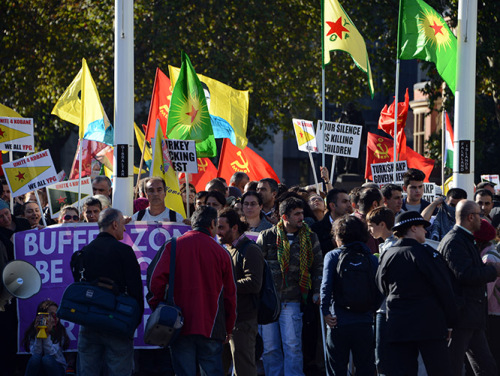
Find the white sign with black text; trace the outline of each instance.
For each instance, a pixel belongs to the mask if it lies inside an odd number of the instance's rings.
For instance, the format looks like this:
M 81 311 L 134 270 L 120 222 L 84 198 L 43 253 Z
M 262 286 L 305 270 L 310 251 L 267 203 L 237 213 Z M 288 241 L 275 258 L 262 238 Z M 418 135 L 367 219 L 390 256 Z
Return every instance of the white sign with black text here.
M 325 122 L 324 128 L 322 120 L 318 122 L 316 137 L 319 151 L 322 152 L 323 148 L 323 141 L 322 137 L 324 129 L 324 148 L 325 154 L 340 156 L 345 157 L 358 158 L 362 133 L 362 127 L 363 126 L 331 122 Z
M 181 172 L 193 174 L 198 173 L 198 169 L 196 149 L 196 145 L 194 140 L 178 140 L 166 139 L 167 146 L 172 164 L 176 172 Z

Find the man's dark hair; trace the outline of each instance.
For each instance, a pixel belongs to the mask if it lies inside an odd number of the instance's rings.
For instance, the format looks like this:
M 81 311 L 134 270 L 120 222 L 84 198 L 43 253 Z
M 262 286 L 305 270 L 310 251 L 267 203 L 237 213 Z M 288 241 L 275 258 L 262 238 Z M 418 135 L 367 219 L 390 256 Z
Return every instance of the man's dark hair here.
M 214 178 L 207 183 L 206 187 L 205 187 L 207 191 L 211 192 L 215 191 L 220 192 L 224 197 L 226 193 L 226 187 L 223 182 L 219 179 L 218 178 Z
M 251 181 L 245 185 L 249 187 L 250 188 L 246 191 L 255 191 L 257 190 L 258 182 L 259 181 Z
M 108 229 L 112 224 L 113 222 L 117 221 L 121 213 L 121 211 L 117 209 L 113 208 L 108 208 L 100 212 L 98 222 L 98 226 L 100 231 L 104 231 Z
M 196 193 L 195 197 L 195 201 L 201 199 L 203 199 L 205 203 L 206 201 L 206 196 L 207 196 L 209 192 L 207 191 L 200 191 Z
M 241 171 L 237 171 L 231 176 L 230 180 L 230 184 L 239 185 L 242 180 L 246 178 L 249 178 L 247 174 L 246 173 Z
M 210 206 L 201 206 L 195 210 L 191 217 L 191 225 L 193 229 L 198 228 L 208 228 L 211 226 L 212 222 L 217 220 L 217 210 Z
M 269 178 L 265 178 L 263 179 L 262 179 L 258 182 L 266 183 L 266 181 L 269 185 L 271 192 L 278 192 L 278 184 L 275 179 Z
M 103 175 L 99 175 L 93 178 L 92 183 L 97 182 L 95 183 L 106 182 L 108 185 L 110 189 L 112 185 L 112 184 L 110 179 L 107 176 Z
M 144 182 L 144 189 L 147 194 L 147 184 L 150 182 L 155 181 L 159 181 L 162 183 L 164 191 L 166 192 L 166 184 L 163 178 L 157 176 L 153 176 L 153 177 L 146 178 Z
M 283 183 L 279 183 L 278 185 L 278 189 L 276 197 L 278 197 L 284 193 L 288 191 L 288 187 L 284 184 Z
M 411 168 L 406 171 L 406 172 L 403 176 L 403 184 L 406 188 L 410 183 L 410 181 L 424 181 L 425 179 L 425 173 L 418 169 Z
M 359 201 L 360 194 L 362 189 L 361 187 L 354 187 L 349 193 L 349 195 L 350 201 L 356 205 L 358 205 Z
M 366 223 L 373 223 L 379 225 L 382 221 L 390 231 L 394 225 L 395 220 L 395 216 L 392 210 L 384 206 L 381 206 L 374 209 L 367 214 L 366 219 Z
M 234 209 L 230 208 L 225 208 L 220 211 L 219 211 L 218 215 L 219 219 L 222 218 L 226 218 L 226 219 L 228 223 L 231 228 L 235 225 L 239 226 L 238 227 L 238 232 L 240 235 L 244 233 L 248 229 L 249 225 L 245 222 L 241 221 L 240 217 L 236 211 Z
M 398 238 L 402 238 L 407 235 L 408 232 L 411 227 L 415 225 L 415 224 L 408 223 L 408 224 L 399 227 L 395 230 L 394 231 L 394 235 Z
M 359 200 L 358 202 L 359 210 L 362 213 L 367 214 L 369 209 L 370 209 L 375 201 L 379 205 L 382 200 L 382 196 L 381 191 L 377 188 L 365 188 L 361 190 Z
M 98 206 L 101 211 L 102 209 L 102 204 L 100 200 L 96 198 L 92 197 L 85 201 L 82 207 L 82 212 L 86 210 L 89 206 Z
M 492 201 L 494 197 L 492 193 L 492 192 L 486 189 L 480 189 L 476 191 L 474 195 L 474 201 L 475 201 L 477 196 L 490 196 L 492 199 Z
M 304 209 L 305 206 L 303 201 L 298 198 L 294 197 L 289 197 L 282 201 L 279 206 L 279 212 L 280 216 L 285 215 L 289 216 L 293 210 L 299 208 Z
M 449 189 L 446 195 L 447 198 L 458 199 L 467 199 L 467 192 L 464 190 L 460 188 L 452 188 L 450 189 Z
M 262 206 L 263 204 L 262 196 L 257 192 L 255 191 L 248 191 L 242 195 L 241 200 L 242 206 L 246 198 L 247 197 L 252 197 L 252 196 L 256 197 L 258 202 L 259 206 Z
M 392 196 L 393 192 L 396 191 L 403 192 L 403 190 L 401 186 L 391 183 L 387 184 L 385 184 L 381 189 L 381 190 L 383 197 L 389 200 Z
M 368 240 L 368 231 L 365 223 L 356 217 L 349 215 L 345 215 L 340 217 L 333 222 L 331 233 L 334 238 L 338 237 L 344 245 L 352 243 L 356 241 L 365 242 Z
M 489 186 L 494 189 L 495 188 L 495 184 L 489 181 L 485 181 L 478 183 L 476 187 L 477 190 L 481 189 L 485 189 L 488 185 Z
M 214 197 L 222 206 L 225 206 L 226 204 L 226 199 L 224 195 L 218 191 L 216 190 L 212 191 L 209 191 L 206 196 L 205 199 L 205 204 L 210 197 Z
M 338 194 L 341 193 L 348 193 L 343 189 L 339 189 L 333 188 L 332 190 L 328 191 L 326 198 L 326 203 L 328 211 L 330 212 L 330 208 L 329 204 L 332 203 L 336 204 L 337 202 Z

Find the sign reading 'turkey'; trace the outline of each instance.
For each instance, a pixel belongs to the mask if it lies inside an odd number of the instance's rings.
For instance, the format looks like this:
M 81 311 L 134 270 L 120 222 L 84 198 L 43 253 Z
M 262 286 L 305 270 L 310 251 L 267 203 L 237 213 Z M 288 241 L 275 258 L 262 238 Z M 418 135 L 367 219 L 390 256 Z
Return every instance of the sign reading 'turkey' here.
M 196 151 L 196 145 L 194 140 L 176 140 L 168 139 L 164 141 L 166 141 L 171 161 L 175 171 L 177 172 L 194 173 L 192 174 L 198 173 L 198 167 Z
M 49 150 L 44 150 L 44 151 L 34 154 L 28 156 L 8 163 L 4 163 L 2 166 L 13 197 L 15 197 L 57 182 L 57 173 L 54 167 L 52 159 Z
M 324 131 L 324 148 L 325 154 L 340 156 L 345 157 L 358 158 L 363 126 L 331 122 L 325 122 Z M 323 132 L 323 121 L 318 121 L 316 137 L 319 151 L 322 152 L 323 148 L 322 132 Z
M 34 152 L 33 119 L 31 118 L 22 118 L 0 117 L 0 150 L 27 152 Z

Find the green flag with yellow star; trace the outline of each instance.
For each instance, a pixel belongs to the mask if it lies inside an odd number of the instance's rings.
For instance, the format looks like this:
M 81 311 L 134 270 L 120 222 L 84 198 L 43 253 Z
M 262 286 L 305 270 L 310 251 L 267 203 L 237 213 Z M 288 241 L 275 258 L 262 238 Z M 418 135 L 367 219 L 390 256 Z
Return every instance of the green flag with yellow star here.
M 166 135 L 168 139 L 185 140 L 196 140 L 196 145 L 197 157 L 213 157 L 217 155 L 217 150 L 209 113 L 204 91 L 201 83 L 192 65 L 188 56 L 182 51 L 182 63 L 179 75 L 174 87 L 171 100 Z
M 431 7 L 422 0 L 401 0 L 401 11 L 399 17 L 399 36 L 398 57 L 403 60 L 419 59 L 435 63 L 438 72 L 453 92 L 455 91 L 456 81 L 457 40 L 442 17 Z
M 323 0 L 322 25 L 323 62 L 323 66 L 327 65 L 330 61 L 330 51 L 339 50 L 349 53 L 357 67 L 367 74 L 369 87 L 372 99 L 374 94 L 374 88 L 372 75 L 366 45 L 364 39 L 357 29 L 352 21 L 337 0 Z

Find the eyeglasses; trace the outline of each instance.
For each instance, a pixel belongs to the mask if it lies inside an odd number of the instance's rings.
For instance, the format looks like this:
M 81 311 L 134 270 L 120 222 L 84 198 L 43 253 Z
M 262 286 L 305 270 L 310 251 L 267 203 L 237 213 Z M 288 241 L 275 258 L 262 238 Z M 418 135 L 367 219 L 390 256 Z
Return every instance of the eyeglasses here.
M 312 198 L 308 201 L 312 202 L 319 201 L 323 201 L 323 199 L 321 197 L 317 196 Z
M 250 202 L 245 202 L 244 201 L 243 206 L 249 207 L 249 206 L 251 207 L 258 206 L 258 202 L 254 201 Z
M 71 216 L 72 215 L 66 215 L 62 218 L 67 221 L 68 221 L 72 219 L 75 221 L 79 221 L 79 216 L 75 215 Z

